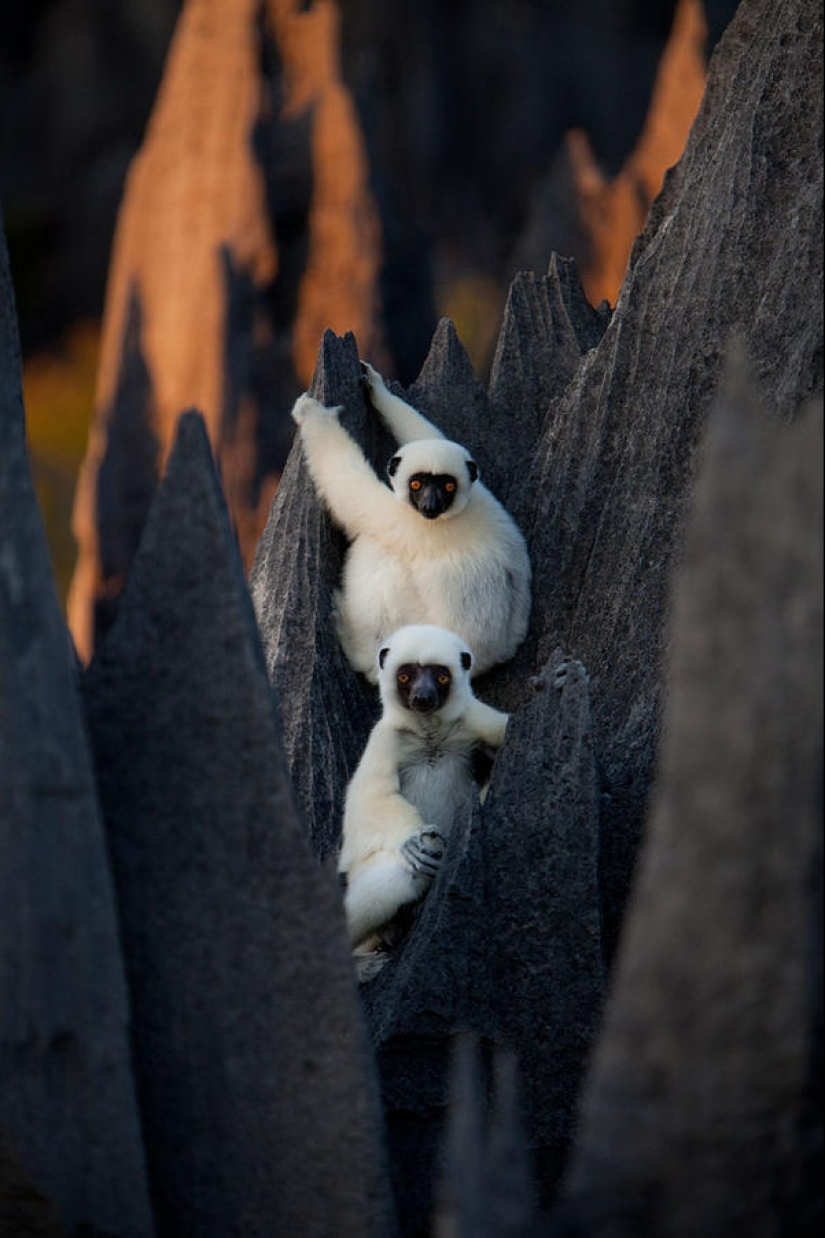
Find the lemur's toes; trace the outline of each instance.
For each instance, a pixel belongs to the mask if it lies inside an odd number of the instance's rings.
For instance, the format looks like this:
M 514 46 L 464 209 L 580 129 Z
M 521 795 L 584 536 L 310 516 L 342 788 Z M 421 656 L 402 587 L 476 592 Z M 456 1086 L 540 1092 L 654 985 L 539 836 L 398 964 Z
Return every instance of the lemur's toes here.
M 434 828 L 430 828 L 421 832 L 419 840 L 423 849 L 429 853 L 442 858 L 446 844 L 444 836 Z
M 400 849 L 401 854 L 410 868 L 415 874 L 432 878 L 437 872 L 444 853 L 444 839 L 437 831 L 433 830 L 424 831 L 419 835 L 412 836 L 403 843 Z

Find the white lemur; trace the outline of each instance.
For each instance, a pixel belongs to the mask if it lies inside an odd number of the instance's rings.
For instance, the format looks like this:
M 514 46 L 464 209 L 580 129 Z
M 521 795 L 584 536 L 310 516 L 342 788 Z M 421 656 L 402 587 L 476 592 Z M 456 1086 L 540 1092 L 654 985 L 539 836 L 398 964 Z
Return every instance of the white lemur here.
M 392 491 L 382 483 L 338 418 L 341 408 L 327 408 L 307 394 L 300 396 L 291 413 L 299 428 L 307 465 L 317 491 L 351 541 L 335 602 L 338 637 L 352 666 L 377 683 L 376 651 L 399 626 L 410 623 L 433 623 L 457 632 L 473 650 L 473 676 L 512 656 L 525 637 L 529 619 L 531 569 L 525 540 L 510 515 L 478 479 L 478 467 L 463 446 L 446 440 L 440 431 L 414 408 L 388 391 L 380 375 L 364 362 L 361 367 L 372 402 L 401 446 L 387 466 Z
M 456 814 L 472 794 L 480 793 L 473 771 L 475 750 L 501 747 L 509 717 L 476 699 L 469 684 L 473 657 L 459 635 L 433 625 L 408 625 L 392 634 L 376 658 L 383 715 L 374 727 L 346 794 L 339 872 L 345 884 L 345 909 L 352 946 L 363 945 L 406 904 L 417 901 L 427 890 L 437 870 Z

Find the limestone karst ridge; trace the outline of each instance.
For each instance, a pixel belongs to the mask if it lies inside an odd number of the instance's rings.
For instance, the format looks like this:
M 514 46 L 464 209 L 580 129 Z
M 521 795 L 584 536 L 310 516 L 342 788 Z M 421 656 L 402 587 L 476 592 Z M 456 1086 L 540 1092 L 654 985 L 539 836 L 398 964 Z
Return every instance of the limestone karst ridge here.
M 485 802 L 457 825 L 440 874 L 397 958 L 358 991 L 347 953 L 332 866 L 343 790 L 377 710 L 374 695 L 347 667 L 333 635 L 330 601 L 344 550 L 293 448 L 247 586 L 201 420 L 185 412 L 113 625 L 82 680 L 54 595 L 28 472 L 12 290 L 4 252 L 0 270 L 0 833 L 4 890 L 0 906 L 0 1206 L 9 1232 L 208 1234 L 471 1234 L 656 1235 L 819 1232 L 821 1227 L 822 723 L 822 14 L 814 0 L 744 0 L 712 62 L 706 98 L 684 155 L 655 203 L 612 315 L 585 305 L 572 264 L 554 256 L 547 274 L 514 281 L 488 390 L 477 381 L 452 325 L 443 321 L 410 398 L 476 454 L 484 477 L 524 528 L 536 572 L 531 632 L 514 660 L 477 683 L 478 696 L 515 714 Z M 355 337 L 324 335 L 312 392 L 335 405 L 379 468 L 389 446 L 363 398 Z M 484 1182 L 488 1209 L 479 1220 L 472 1182 Z

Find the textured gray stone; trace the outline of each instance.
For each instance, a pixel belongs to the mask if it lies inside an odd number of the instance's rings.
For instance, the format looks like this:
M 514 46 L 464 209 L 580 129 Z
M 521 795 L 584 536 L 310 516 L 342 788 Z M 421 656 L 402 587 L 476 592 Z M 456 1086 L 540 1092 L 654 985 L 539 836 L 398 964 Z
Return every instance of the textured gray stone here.
M 250 577 L 250 586 L 270 677 L 279 700 L 288 765 L 316 852 L 327 858 L 339 840 L 343 795 L 378 713 L 377 696 L 349 666 L 338 645 L 332 618 L 332 591 L 340 577 L 346 542 L 316 495 L 303 461 L 300 440 L 295 441 L 255 557 Z M 433 419 L 447 436 L 465 443 L 476 457 L 486 482 L 493 490 L 513 473 L 536 413 L 515 401 L 510 416 L 512 432 L 503 444 L 491 406 L 450 320 L 441 320 L 417 383 L 407 392 L 391 380 L 388 385 Z M 381 478 L 396 444 L 365 397 L 361 382 L 357 346 L 352 334 L 341 338 L 327 331 L 321 344 L 311 393 L 330 405 L 343 405 L 342 423 L 359 443 Z M 569 317 L 575 318 L 581 291 L 565 263 L 554 264 L 541 293 L 554 306 L 574 305 Z M 499 699 L 514 692 L 505 675 L 491 681 L 499 686 Z M 503 334 L 517 335 L 524 327 L 506 316 Z M 565 361 L 558 364 L 565 374 L 573 361 L 567 337 Z M 520 703 L 529 693 L 521 688 L 516 693 Z M 560 351 L 547 347 L 543 356 Z
M 754 0 L 741 4 L 710 65 L 707 93 L 684 154 L 652 208 L 646 228 L 636 243 L 621 294 L 601 343 L 586 355 L 570 385 L 549 411 L 525 488 L 534 498 L 531 513 L 520 517 L 535 567 L 532 629 L 508 672 L 530 673 L 558 643 L 583 661 L 591 675 L 596 745 L 606 795 L 603 823 L 606 934 L 615 943 L 636 852 L 660 729 L 662 673 L 669 585 L 680 542 L 698 442 L 720 377 L 722 356 L 732 333 L 740 331 L 769 406 L 781 417 L 793 416 L 801 401 L 822 388 L 822 236 L 823 220 L 821 8 L 814 0 Z
M 433 1228 L 436 1238 L 469 1238 L 470 1234 L 482 1238 L 486 1231 L 486 1206 L 484 1172 L 487 1166 L 485 1153 L 488 1098 L 478 1038 L 471 1034 L 465 1033 L 456 1037 L 451 1063 L 449 1091 L 450 1105 L 444 1140 L 443 1164 L 441 1170 L 441 1187 L 435 1207 Z
M 665 743 L 645 848 L 616 967 L 613 994 L 585 1094 L 580 1142 L 565 1192 L 579 1231 L 592 1236 L 817 1234 L 822 1226 L 822 587 L 822 400 L 815 401 L 794 426 L 769 424 L 743 378 L 740 357 L 714 413 L 704 447 L 682 567 L 676 584 Z
M 56 598 L 43 530 L 31 482 L 26 449 L 19 348 L 4 236 L 0 225 L 0 1110 L 3 1135 L 4 1210 L 15 1197 L 27 1219 L 53 1213 L 65 1234 L 149 1236 L 153 1230 L 128 1042 L 129 1007 L 119 946 L 112 883 L 79 700 L 76 659 Z M 32 1191 L 7 1186 L 12 1164 L 17 1182 L 28 1182 Z
M 584 354 L 599 343 L 611 315 L 606 303 L 596 311 L 588 302 L 580 285 L 575 260 L 552 254 L 548 273 L 542 277 L 531 271 L 519 272 L 510 287 L 490 376 L 489 393 L 495 423 L 507 458 L 498 496 L 516 516 L 529 513 L 536 496 L 524 483 L 532 465 L 532 450 L 539 437 L 551 402 L 560 396 L 576 372 Z
M 536 575 L 529 637 L 511 662 L 476 682 L 479 697 L 516 713 L 483 811 L 457 824 L 441 871 L 397 957 L 361 990 L 379 1061 L 395 1192 L 407 1234 L 424 1233 L 428 1224 L 432 1173 L 446 1106 L 448 1045 L 460 1027 L 515 1045 L 523 1073 L 527 1128 L 546 1209 L 570 1142 L 581 1071 L 595 1032 L 603 985 L 602 959 L 615 951 L 644 823 L 661 732 L 670 591 L 680 554 L 700 445 L 731 334 L 741 333 L 769 405 L 780 419 L 793 419 L 801 402 L 822 389 L 821 13 L 813 0 L 746 0 L 713 59 L 706 98 L 682 161 L 669 176 L 637 245 L 613 316 L 584 308 L 571 265 L 553 260 L 546 281 L 519 280 L 506 311 L 489 395 L 480 388 L 449 323 L 442 323 L 410 399 L 477 455 L 485 479 L 513 511 L 528 540 Z M 321 853 L 335 849 L 347 771 L 355 767 L 375 706 L 343 662 L 332 631 L 328 592 L 337 580 L 344 544 L 321 510 L 295 448 L 252 577 L 267 660 L 284 711 L 290 766 Z M 346 405 L 345 422 L 380 468 L 387 455 L 359 392 L 355 343 L 326 337 L 315 384 Z M 553 688 L 531 701 L 530 680 L 559 650 L 585 664 L 591 681 L 568 684 L 559 721 Z
M 434 1238 L 527 1238 L 538 1233 L 532 1163 L 523 1124 L 516 1054 L 481 1043 L 477 1036 L 466 1032 L 456 1037 L 450 1068 L 450 1108 L 441 1169 L 442 1178 L 433 1220 Z
M 571 128 L 585 129 L 599 167 L 613 178 L 638 141 L 648 110 L 660 55 L 670 32 L 677 0 L 634 0 L 504 5 L 493 0 L 447 5 L 437 0 L 384 0 L 379 11 L 371 0 L 345 0 L 342 4 L 342 72 L 353 93 L 373 171 L 372 186 L 382 223 L 381 298 L 388 344 L 402 382 L 409 383 L 421 365 L 435 321 L 434 293 L 478 298 L 467 318 L 482 316 L 493 297 L 502 305 L 515 270 L 528 266 L 540 271 L 552 249 L 587 260 L 590 246 L 570 194 L 565 142 Z M 710 47 L 736 7 L 736 0 L 704 0 Z
M 560 689 L 554 679 L 564 661 L 556 650 L 541 674 L 546 685 L 536 702 L 528 704 L 512 718 L 484 806 L 484 870 L 490 938 L 486 978 L 494 1023 L 491 1034 L 517 1051 L 524 1084 L 525 1119 L 531 1143 L 537 1150 L 545 1191 L 559 1172 L 572 1131 L 577 1097 L 585 1061 L 598 1024 L 603 995 L 604 966 L 599 899 L 599 783 L 594 757 L 589 687 L 583 666 L 570 662 Z
M 381 1071 L 388 1137 L 394 1165 L 399 1214 L 404 1234 L 426 1234 L 438 1146 L 448 1097 L 447 1065 L 454 1035 L 466 1027 L 517 1053 L 522 1074 L 526 1130 L 547 1199 L 558 1176 L 572 1130 L 581 1077 L 601 1006 L 604 977 L 598 901 L 598 795 L 590 738 L 589 701 L 585 674 L 574 664 L 560 690 L 553 685 L 558 654 L 546 668 L 547 686 L 513 719 L 495 765 L 486 802 L 451 837 L 443 865 L 402 950 L 362 991 Z
M 346 544 L 316 496 L 297 440 L 290 454 L 250 573 L 250 587 L 270 679 L 277 696 L 289 771 L 313 847 L 321 857 L 327 857 L 338 843 L 344 790 L 378 714 L 376 694 L 352 671 L 337 642 L 332 619 L 332 591 L 339 578 Z M 310 393 L 330 405 L 345 405 L 342 421 L 381 471 L 391 452 L 389 437 L 379 430 L 377 414 L 368 418 L 354 336 L 339 338 L 329 331 L 325 332 Z
M 491 412 L 486 392 L 476 375 L 468 354 L 449 319 L 442 318 L 434 334 L 429 351 L 418 377 L 406 394 L 400 386 L 391 385 L 436 424 L 447 438 L 466 445 L 475 457 L 486 482 L 495 494 L 497 459 L 495 449 L 496 437 L 491 435 Z
M 167 1235 L 383 1234 L 390 1232 L 374 1079 L 350 965 L 339 895 L 333 877 L 311 857 L 286 771 L 280 732 L 246 584 L 201 417 L 190 412 L 182 417 L 172 454 L 150 512 L 114 625 L 85 676 L 84 691 L 119 900 L 122 936 L 133 1003 L 135 1063 L 159 1233 Z

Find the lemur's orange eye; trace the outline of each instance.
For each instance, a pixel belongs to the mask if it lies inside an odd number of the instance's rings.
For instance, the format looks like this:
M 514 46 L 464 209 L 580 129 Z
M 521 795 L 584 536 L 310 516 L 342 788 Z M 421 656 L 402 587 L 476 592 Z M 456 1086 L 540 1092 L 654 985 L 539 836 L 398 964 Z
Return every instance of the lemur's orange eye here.
M 409 674 L 405 673 L 399 673 L 397 677 L 398 683 L 404 685 L 408 683 L 410 678 Z
M 449 493 L 453 493 L 456 489 L 456 482 L 447 482 L 445 485 L 445 490 Z
M 411 490 L 416 491 L 420 490 L 422 485 L 421 480 L 415 479 L 410 481 L 409 485 Z
M 438 683 L 442 686 L 446 686 L 450 681 L 450 675 L 446 673 L 438 675 Z

